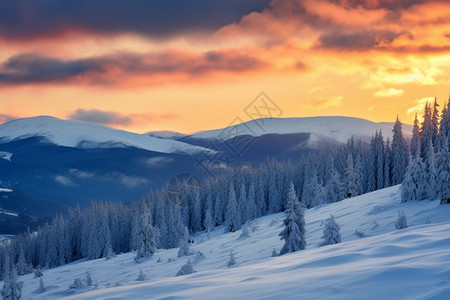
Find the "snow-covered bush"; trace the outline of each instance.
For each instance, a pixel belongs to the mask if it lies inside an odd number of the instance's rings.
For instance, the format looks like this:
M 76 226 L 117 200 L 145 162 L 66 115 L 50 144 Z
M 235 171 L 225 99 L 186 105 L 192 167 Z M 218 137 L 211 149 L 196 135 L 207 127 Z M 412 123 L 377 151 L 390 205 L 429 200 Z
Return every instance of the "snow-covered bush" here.
M 323 230 L 323 234 L 322 239 L 325 239 L 324 240 L 321 245 L 321 246 L 330 245 L 336 244 L 341 242 L 340 225 L 336 223 L 335 219 L 333 215 L 330 215 L 330 218 L 325 221 L 325 226 Z
M 359 231 L 356 229 L 355 230 L 354 235 L 358 237 L 359 238 L 364 238 L 365 236 L 365 234 L 363 232 Z
M 398 230 L 404 229 L 408 227 L 407 224 L 407 220 L 405 215 L 403 211 L 399 211 L 398 216 L 398 218 L 395 224 L 395 228 Z
M 230 257 L 228 263 L 227 262 L 227 267 L 231 267 L 237 264 L 233 253 L 231 250 L 230 255 Z
M 46 290 L 42 276 L 39 281 L 39 284 L 38 293 L 44 293 Z
M 141 268 L 140 271 L 140 272 L 137 278 L 137 281 L 144 281 L 146 278 L 146 276 L 143 272 Z
M 181 276 L 191 274 L 196 272 L 193 268 L 192 263 L 190 259 L 188 259 L 187 263 L 181 267 L 181 269 L 177 272 L 176 276 Z

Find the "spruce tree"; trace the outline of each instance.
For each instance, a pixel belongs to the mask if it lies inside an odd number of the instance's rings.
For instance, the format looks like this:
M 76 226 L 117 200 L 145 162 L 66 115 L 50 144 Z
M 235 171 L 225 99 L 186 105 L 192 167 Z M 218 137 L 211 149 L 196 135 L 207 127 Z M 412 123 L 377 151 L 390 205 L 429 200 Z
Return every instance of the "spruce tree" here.
M 433 143 L 428 143 L 429 148 L 426 152 L 426 155 L 424 163 L 424 177 L 422 181 L 421 180 L 422 188 L 424 191 L 424 198 L 434 199 L 436 197 L 437 181 L 435 163 L 435 157 Z
M 419 122 L 417 117 L 417 113 L 416 112 L 415 117 L 413 127 L 411 143 L 411 157 L 414 158 L 418 155 L 420 156 L 420 133 Z
M 230 251 L 230 256 L 229 260 L 227 264 L 227 267 L 232 267 L 236 265 L 237 264 L 234 256 L 233 251 Z
M 136 262 L 140 262 L 143 259 L 153 256 L 156 250 L 155 234 L 153 226 L 151 224 L 151 214 L 150 210 L 144 201 L 142 204 L 142 213 L 141 211 L 139 226 L 137 230 L 137 247 L 135 259 Z
M 406 170 L 408 163 L 409 152 L 407 144 L 402 132 L 402 124 L 397 115 L 397 118 L 393 130 L 393 137 L 391 150 L 392 156 L 391 155 L 392 163 L 392 184 L 394 185 L 399 184 L 403 181 Z M 414 141 L 414 143 L 418 143 L 418 141 Z M 418 127 L 417 130 L 417 135 L 418 133 Z M 413 139 L 415 138 L 413 135 Z
M 436 194 L 437 198 L 441 201 L 441 204 L 445 204 L 450 203 L 450 157 L 449 148 L 448 144 L 444 144 L 440 152 L 438 153 L 436 161 L 436 180 L 437 178 L 436 187 Z
M 347 168 L 345 176 L 345 194 L 347 198 L 353 197 L 359 195 L 359 189 L 357 183 L 357 175 L 354 170 L 353 161 L 353 157 L 351 153 L 349 153 L 347 160 Z
M 305 249 L 306 245 L 305 230 L 305 218 L 304 220 L 305 207 L 299 202 L 295 193 L 294 185 L 291 183 L 288 191 L 287 200 L 287 206 L 285 212 L 286 218 L 284 219 L 284 223 L 285 227 L 279 235 L 285 243 L 280 251 L 280 255 Z
M 232 182 L 230 185 L 228 202 L 226 214 L 225 218 L 226 226 L 226 231 L 231 232 L 233 232 L 239 229 L 240 229 L 241 224 L 240 215 L 239 209 L 238 211 L 236 196 L 233 184 Z
M 335 168 L 333 168 L 331 172 L 331 176 L 326 186 L 327 200 L 328 203 L 332 203 L 340 201 L 344 199 L 344 196 L 346 187 L 342 184 L 340 180 L 339 175 Z
M 23 282 L 18 282 L 18 276 L 16 267 L 13 264 L 12 268 L 8 270 L 3 280 L 4 282 L 3 289 L 1 293 L 4 300 L 17 300 L 21 299 L 22 295 Z
M 408 167 L 401 189 L 402 189 L 402 202 L 405 202 L 413 200 L 421 200 L 425 198 L 426 192 L 424 189 L 424 183 L 425 177 L 424 172 L 425 168 L 419 155 L 419 153 L 412 161 Z

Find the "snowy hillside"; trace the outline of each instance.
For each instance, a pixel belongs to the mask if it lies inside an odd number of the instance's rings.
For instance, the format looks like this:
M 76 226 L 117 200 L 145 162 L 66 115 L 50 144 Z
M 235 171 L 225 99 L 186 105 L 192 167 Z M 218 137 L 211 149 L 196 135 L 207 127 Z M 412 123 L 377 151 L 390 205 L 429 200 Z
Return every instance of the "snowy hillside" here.
M 263 217 L 253 221 L 249 237 L 240 240 L 241 231 L 224 234 L 224 227 L 217 227 L 209 240 L 204 232 L 196 235 L 191 257 L 196 273 L 179 277 L 174 276 L 183 264 L 187 262 L 187 257 L 177 258 L 178 249 L 160 250 L 149 260 L 140 264 L 133 263 L 134 253 L 121 254 L 109 260 L 102 259 L 84 262 L 77 262 L 44 272 L 44 281 L 47 288 L 46 293 L 38 294 L 39 279 L 30 274 L 20 278 L 24 283 L 24 299 L 181 299 L 225 299 L 229 298 L 272 299 L 276 298 L 291 299 L 447 299 L 450 292 L 450 205 L 440 206 L 438 201 L 415 201 L 400 203 L 399 185 L 357 197 L 311 209 L 306 212 L 307 246 L 306 250 L 278 257 L 270 257 L 274 247 L 278 252 L 283 244 L 278 235 L 282 228 L 283 213 Z M 329 217 L 330 213 L 334 214 L 337 222 L 341 225 L 342 243 L 331 246 L 319 247 L 323 228 L 320 222 Z M 76 277 L 83 277 L 89 272 L 98 285 L 68 292 Z M 403 210 L 408 220 L 409 229 L 395 230 L 394 226 L 399 210 Z M 231 268 L 226 267 L 231 249 L 236 257 L 237 265 Z M 141 269 L 147 278 L 142 282 L 136 280 Z M 354 235 L 355 229 L 365 234 L 362 239 Z M 205 259 L 198 256 L 197 251 L 203 252 Z
M 204 148 L 199 147 L 176 141 L 162 139 L 149 136 L 145 134 L 138 134 L 114 129 L 109 127 L 91 123 L 71 120 L 64 120 L 52 117 L 44 116 L 28 118 L 14 120 L 0 125 L 0 141 L 7 142 L 17 139 L 22 139 L 37 136 L 44 137 L 56 145 L 69 147 L 92 148 L 111 148 L 128 146 L 135 147 L 162 153 L 173 153 L 177 152 L 190 154 L 205 150 Z M 2 155 L 3 158 L 8 159 L 9 157 Z
M 393 124 L 389 123 L 376 123 L 364 119 L 348 117 L 335 116 L 331 117 L 317 117 L 295 118 L 273 118 L 253 120 L 248 122 L 232 126 L 226 129 L 219 129 L 199 132 L 190 136 L 190 137 L 199 139 L 232 138 L 236 136 L 246 134 L 256 136 L 260 136 L 273 133 L 278 134 L 307 133 L 313 134 L 313 140 L 323 139 L 328 140 L 330 139 L 338 142 L 345 143 L 352 135 L 356 139 L 360 139 L 364 141 L 370 141 L 370 139 L 375 132 L 381 129 L 384 137 L 392 139 L 392 132 Z M 404 133 L 406 136 L 410 136 L 410 131 L 405 128 Z

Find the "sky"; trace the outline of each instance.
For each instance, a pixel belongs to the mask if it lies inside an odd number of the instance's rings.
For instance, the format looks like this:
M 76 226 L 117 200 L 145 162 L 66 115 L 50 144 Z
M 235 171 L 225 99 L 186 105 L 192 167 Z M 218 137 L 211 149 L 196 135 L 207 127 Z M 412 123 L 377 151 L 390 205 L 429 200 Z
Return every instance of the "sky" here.
M 291 117 L 338 115 L 363 118 L 378 122 L 395 120 L 397 113 L 403 122 L 411 124 L 416 112 L 420 114 L 426 102 L 436 97 L 441 107 L 448 100 L 450 89 L 450 3 L 446 0 L 213 0 L 79 0 L 75 1 L 21 0 L 0 0 L 0 123 L 17 118 L 45 115 L 93 122 L 140 133 L 159 130 L 172 130 L 186 133 L 224 127 L 237 121 L 244 121 L 257 117 L 248 113 L 248 107 L 259 107 L 262 100 L 276 108 L 272 116 Z M 268 110 L 258 116 L 271 115 Z

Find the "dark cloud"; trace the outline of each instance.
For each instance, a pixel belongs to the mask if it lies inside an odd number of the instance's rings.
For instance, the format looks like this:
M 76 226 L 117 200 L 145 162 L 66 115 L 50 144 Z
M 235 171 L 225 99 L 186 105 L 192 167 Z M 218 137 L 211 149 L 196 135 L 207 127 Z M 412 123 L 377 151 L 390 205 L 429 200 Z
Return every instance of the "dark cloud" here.
M 82 81 L 91 84 L 107 85 L 123 80 L 117 73 L 124 75 L 150 76 L 182 74 L 191 77 L 201 76 L 208 73 L 221 72 L 243 72 L 257 69 L 265 66 L 265 63 L 254 57 L 231 50 L 221 50 L 202 53 L 161 52 L 142 54 L 129 53 L 129 52 L 82 59 L 66 60 L 34 54 L 20 54 L 12 57 L 0 66 L 0 84 L 8 85 L 34 83 L 59 83 Z M 114 74 L 109 76 L 110 72 Z
M 403 32 L 395 32 L 387 30 L 377 31 L 379 30 L 368 30 L 364 31 L 350 33 L 332 32 L 321 36 L 318 42 L 315 46 L 315 48 L 320 48 L 337 50 L 348 51 L 363 51 L 373 49 L 380 49 L 389 48 L 389 45 L 397 38 L 403 35 L 407 35 L 411 39 L 413 38 L 410 34 Z
M 132 118 L 121 114 L 116 112 L 104 111 L 99 110 L 95 109 L 88 110 L 84 109 L 77 109 L 76 111 L 68 116 L 71 119 L 107 125 L 121 125 L 125 126 L 132 123 Z
M 83 109 L 76 109 L 76 111 L 66 116 L 71 119 L 100 124 L 107 125 L 118 125 L 125 126 L 145 122 L 162 121 L 160 120 L 174 119 L 179 117 L 179 115 L 173 113 L 159 114 L 134 114 L 126 115 L 119 112 L 98 110 L 99 109 Z
M 41 0 L 5 0 L 0 2 L 0 35 L 8 38 L 21 39 L 45 37 L 62 34 L 68 31 L 88 31 L 103 34 L 111 34 L 131 32 L 159 38 L 191 32 L 206 31 L 213 31 L 225 25 L 239 21 L 242 16 L 253 11 L 261 11 L 267 4 L 269 0 L 191 0 L 187 1 L 171 0 L 81 0 L 73 1 Z

